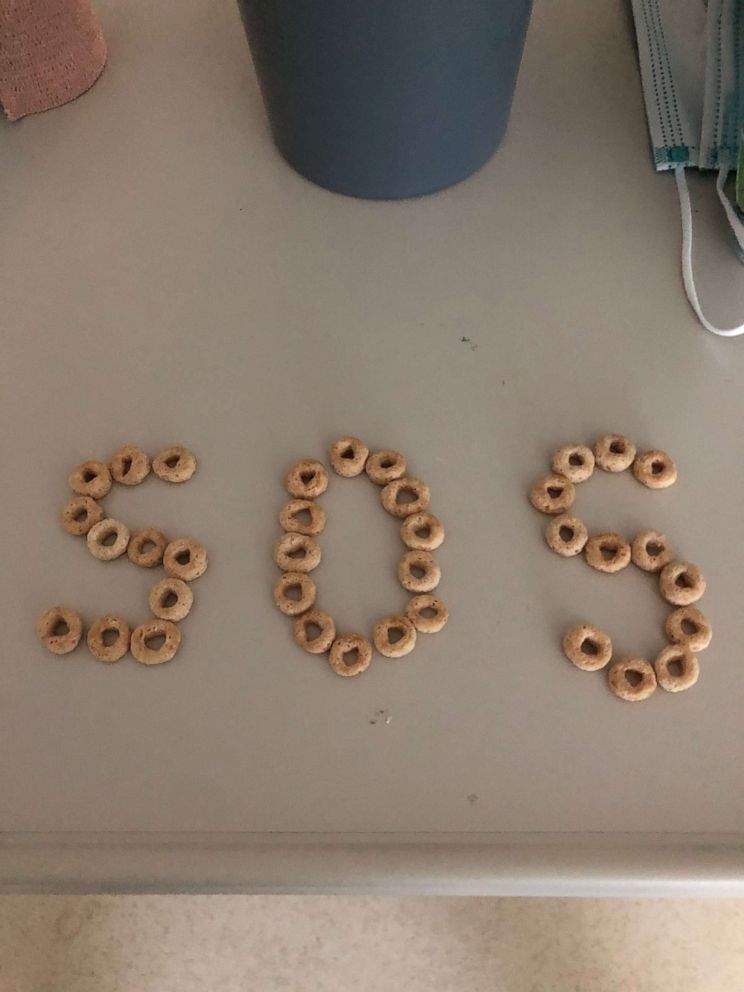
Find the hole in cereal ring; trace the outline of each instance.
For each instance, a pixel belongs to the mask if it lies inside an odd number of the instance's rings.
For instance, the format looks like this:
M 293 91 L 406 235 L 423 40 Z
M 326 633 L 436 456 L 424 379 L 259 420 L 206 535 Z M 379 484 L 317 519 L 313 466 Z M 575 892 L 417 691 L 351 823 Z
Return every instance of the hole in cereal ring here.
M 300 479 L 304 484 L 308 484 L 313 481 L 316 477 L 316 472 L 312 470 L 307 470 L 300 473 Z
M 160 650 L 165 643 L 165 635 L 161 633 L 156 633 L 145 637 L 144 642 L 146 647 L 154 651 Z
M 579 467 L 584 465 L 584 457 L 577 452 L 572 452 L 569 457 L 568 461 L 571 466 Z
M 419 610 L 419 616 L 428 619 L 432 619 L 437 616 L 437 612 L 432 606 L 427 606 Z
M 84 482 L 89 483 L 97 478 L 97 473 L 90 469 L 85 469 L 82 476 Z
M 642 673 L 636 670 L 630 669 L 625 672 L 625 680 L 631 687 L 635 688 L 643 681 L 643 677 Z
M 394 644 L 400 641 L 404 636 L 404 630 L 400 627 L 388 627 L 387 636 L 388 643 Z
M 312 516 L 310 510 L 307 508 L 301 508 L 293 513 L 292 516 L 301 526 L 310 526 L 312 522 Z
M 607 561 L 611 561 L 615 559 L 619 550 L 617 546 L 613 544 L 604 543 L 600 545 L 600 550 L 603 560 Z
M 348 445 L 341 453 L 341 458 L 349 460 L 354 458 L 354 451 L 351 445 Z
M 696 635 L 699 629 L 698 624 L 688 618 L 684 618 L 681 623 L 681 629 L 684 634 L 688 636 Z
M 399 489 L 396 495 L 396 503 L 400 505 L 412 503 L 418 498 L 412 487 L 406 486 Z
M 315 621 L 305 621 L 304 627 L 305 635 L 308 642 L 311 642 L 315 640 L 321 635 L 322 631 L 321 627 Z
M 431 534 L 431 530 L 430 526 L 426 525 L 416 529 L 415 532 L 416 536 L 422 539 L 430 538 Z
M 391 457 L 387 456 L 381 459 L 379 464 L 382 469 L 387 469 L 393 467 L 395 461 Z
M 302 596 L 302 589 L 299 583 L 294 583 L 294 584 L 287 586 L 284 594 L 286 599 L 298 602 Z
M 112 627 L 103 630 L 102 635 L 102 642 L 105 647 L 109 647 L 115 644 L 119 638 L 119 631 Z
M 303 546 L 299 546 L 293 548 L 287 552 L 287 557 L 294 559 L 304 559 L 307 555 L 307 549 Z
M 181 565 L 185 565 L 189 563 L 191 558 L 191 554 L 189 549 L 184 549 L 176 554 L 175 559 L 176 562 Z
M 583 653 L 589 656 L 597 656 L 599 653 L 599 647 L 597 643 L 590 638 L 585 638 L 582 642 L 580 647 L 582 652 Z
M 51 631 L 51 636 L 58 637 L 66 636 L 70 631 L 69 625 L 67 623 L 63 618 L 59 618 L 55 623 Z
M 692 588 L 694 584 L 692 580 L 687 572 L 683 571 L 676 577 L 675 581 L 675 585 L 680 588 Z
M 143 554 L 148 554 L 156 547 L 155 542 L 148 538 L 141 542 L 139 550 Z
M 561 496 L 563 492 L 563 488 L 558 486 L 549 486 L 547 489 L 547 493 L 550 498 L 556 499 Z
M 567 525 L 562 525 L 559 529 L 559 535 L 562 541 L 567 543 L 571 541 L 575 537 L 575 532 L 573 528 Z
M 79 522 L 86 520 L 88 516 L 88 512 L 86 508 L 81 507 L 74 513 L 73 517 L 74 521 Z
M 132 465 L 132 458 L 129 456 L 125 456 L 122 458 L 120 472 L 123 476 L 128 474 L 131 469 Z
M 667 670 L 670 676 L 677 678 L 681 677 L 683 673 L 683 666 L 680 658 L 672 658 L 667 664 Z
M 651 468 L 652 474 L 657 475 L 661 474 L 665 467 L 665 463 L 662 461 L 657 459 L 652 462 Z
M 165 459 L 165 465 L 170 468 L 175 468 L 178 464 L 180 460 L 180 455 L 172 455 Z
M 645 549 L 647 554 L 651 557 L 657 557 L 663 553 L 665 549 L 663 545 L 655 541 L 649 541 L 646 545 Z
M 344 653 L 343 658 L 343 663 L 346 667 L 350 667 L 356 664 L 359 659 L 359 649 L 355 647 Z
M 114 530 L 108 530 L 102 537 L 100 541 L 101 545 L 109 547 L 113 546 L 117 538 L 117 532 Z
M 609 449 L 611 453 L 620 455 L 625 453 L 626 449 L 625 443 L 620 440 L 615 440 L 610 443 Z
M 427 574 L 427 568 L 420 564 L 415 563 L 410 566 L 410 571 L 411 575 L 417 579 L 423 579 Z
M 170 608 L 176 605 L 178 598 L 175 592 L 171 590 L 167 590 L 160 599 L 160 606 L 164 608 Z

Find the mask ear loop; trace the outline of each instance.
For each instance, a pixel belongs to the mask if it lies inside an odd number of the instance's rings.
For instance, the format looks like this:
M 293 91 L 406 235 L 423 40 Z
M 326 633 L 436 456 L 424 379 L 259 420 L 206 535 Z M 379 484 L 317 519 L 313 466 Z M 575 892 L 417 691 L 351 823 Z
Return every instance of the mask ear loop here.
M 719 169 L 716 187 L 719 198 L 729 221 L 730 225 L 742 252 L 744 252 L 744 224 L 738 215 L 731 202 L 725 192 L 725 184 L 731 169 L 727 166 L 723 166 Z
M 719 328 L 709 322 L 702 311 L 695 284 L 692 261 L 692 245 L 693 235 L 691 202 L 684 167 L 678 165 L 675 169 L 675 177 L 680 203 L 682 227 L 682 274 L 684 285 L 689 302 L 703 327 L 713 334 L 724 337 L 732 337 L 744 334 L 744 324 L 727 329 Z M 717 190 L 737 240 L 744 251 L 744 228 L 724 192 L 724 186 L 730 169 L 724 167 L 719 172 L 717 183 Z

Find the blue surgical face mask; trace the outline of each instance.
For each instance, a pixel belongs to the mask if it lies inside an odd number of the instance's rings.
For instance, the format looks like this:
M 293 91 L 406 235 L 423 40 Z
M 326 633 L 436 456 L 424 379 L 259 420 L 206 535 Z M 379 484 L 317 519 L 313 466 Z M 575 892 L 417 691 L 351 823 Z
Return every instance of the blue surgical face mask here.
M 725 192 L 726 177 L 737 166 L 744 123 L 744 0 L 633 0 L 642 82 L 656 170 L 674 170 L 680 199 L 683 232 L 682 267 L 685 289 L 694 311 L 705 328 L 722 336 L 733 336 L 744 333 L 744 325 L 727 329 L 715 327 L 704 317 L 696 291 L 692 266 L 692 212 L 685 174 L 686 167 L 716 170 L 718 194 L 744 260 L 744 224 Z

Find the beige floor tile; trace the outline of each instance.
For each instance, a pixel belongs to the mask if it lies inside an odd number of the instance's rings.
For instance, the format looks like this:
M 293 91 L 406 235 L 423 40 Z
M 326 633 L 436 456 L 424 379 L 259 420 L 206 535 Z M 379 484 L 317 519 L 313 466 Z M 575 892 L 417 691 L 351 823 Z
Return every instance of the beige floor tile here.
M 744 900 L 706 901 L 638 900 L 521 900 L 461 898 L 229 897 L 131 897 L 7 897 L 0 900 L 0 992 L 224 992 L 262 990 L 429 992 L 677 992 L 741 992 L 744 987 Z

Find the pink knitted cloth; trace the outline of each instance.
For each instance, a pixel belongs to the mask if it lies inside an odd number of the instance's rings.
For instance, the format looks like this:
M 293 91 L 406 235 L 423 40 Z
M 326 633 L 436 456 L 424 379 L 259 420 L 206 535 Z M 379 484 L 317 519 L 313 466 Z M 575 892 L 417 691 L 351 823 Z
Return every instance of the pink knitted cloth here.
M 56 107 L 75 98 L 88 89 L 100 75 L 106 60 L 106 46 L 99 23 L 91 8 L 90 0 L 0 0 L 0 101 L 9 120 L 16 120 L 26 115 Z

